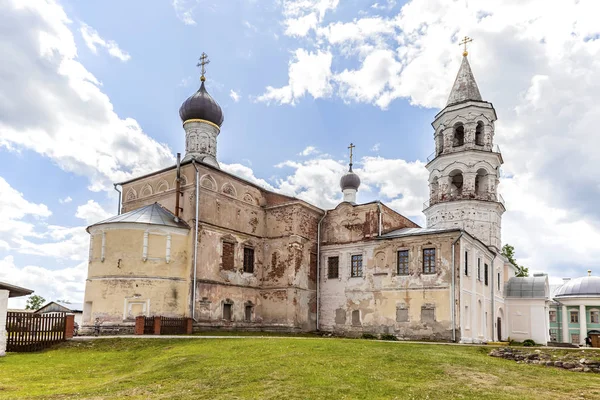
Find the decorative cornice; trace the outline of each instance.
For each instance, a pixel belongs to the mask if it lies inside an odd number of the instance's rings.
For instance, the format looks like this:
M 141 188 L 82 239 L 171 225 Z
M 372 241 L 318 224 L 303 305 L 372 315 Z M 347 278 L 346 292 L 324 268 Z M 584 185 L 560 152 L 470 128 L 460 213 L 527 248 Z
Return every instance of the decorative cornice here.
M 183 121 L 183 126 L 190 122 L 200 122 L 208 124 L 214 127 L 220 132 L 220 127 L 216 124 L 210 121 L 202 119 L 189 119 L 184 122 Z

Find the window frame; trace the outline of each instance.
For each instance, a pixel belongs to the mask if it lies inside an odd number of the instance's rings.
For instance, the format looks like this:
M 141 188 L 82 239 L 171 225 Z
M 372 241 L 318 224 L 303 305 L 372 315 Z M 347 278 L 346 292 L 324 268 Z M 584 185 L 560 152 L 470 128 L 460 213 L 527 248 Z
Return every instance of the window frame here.
M 254 273 L 255 255 L 254 248 L 249 246 L 244 246 L 243 255 L 243 272 L 252 274 Z M 251 253 L 251 257 L 247 256 L 250 251 Z
M 487 263 L 484 263 L 484 282 L 485 286 L 489 286 L 489 267 Z
M 465 276 L 469 276 L 468 261 L 468 251 L 465 251 L 464 256 L 465 254 L 464 271 Z
M 362 253 L 360 254 L 352 254 L 350 257 L 350 264 L 351 270 L 350 277 L 363 277 L 363 255 Z M 355 268 L 355 259 L 356 261 L 356 271 Z
M 590 324 L 599 324 L 600 322 L 600 310 L 595 309 L 591 309 L 593 310 L 590 310 Z M 595 321 L 592 319 L 593 315 L 595 315 Z
M 571 323 L 576 324 L 574 323 L 579 323 L 579 311 L 577 310 L 569 310 L 569 323 Z
M 222 240 L 221 243 L 221 269 L 227 271 L 234 271 L 235 269 L 235 251 L 236 243 L 233 242 L 228 240 Z M 232 249 L 231 268 L 225 268 L 225 246 L 231 246 Z
M 410 275 L 410 253 L 408 249 L 399 249 L 401 250 L 397 250 L 397 267 L 396 271 L 397 275 L 402 276 L 406 276 Z M 402 259 L 403 259 L 401 264 L 401 252 L 402 254 Z M 403 267 L 402 272 L 401 270 L 401 266 Z
M 328 256 L 327 259 L 327 278 L 330 279 L 339 279 L 339 256 Z M 332 274 L 333 271 L 332 266 L 332 260 L 334 259 L 336 260 L 335 265 L 335 274 Z
M 552 323 L 556 323 L 557 321 L 557 311 L 555 310 L 549 310 L 549 322 Z
M 436 247 L 432 248 L 425 248 L 422 250 L 423 260 L 423 274 L 427 274 L 429 275 L 436 274 Z

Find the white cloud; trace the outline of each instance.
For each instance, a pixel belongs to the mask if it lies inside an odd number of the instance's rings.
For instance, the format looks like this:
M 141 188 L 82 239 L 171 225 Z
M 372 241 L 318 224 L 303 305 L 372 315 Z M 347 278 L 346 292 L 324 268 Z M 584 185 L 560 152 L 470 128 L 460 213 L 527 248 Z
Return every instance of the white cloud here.
M 127 52 L 120 49 L 117 43 L 111 40 L 106 40 L 101 37 L 96 30 L 86 24 L 82 23 L 80 29 L 81 34 L 88 48 L 95 54 L 97 54 L 97 45 L 106 49 L 110 55 L 124 62 L 128 61 L 131 57 Z
M 273 186 L 263 179 L 256 177 L 252 169 L 248 167 L 241 164 L 230 164 L 220 163 L 221 169 L 227 172 L 235 175 L 245 179 L 258 185 L 268 190 L 274 190 Z
M 230 96 L 236 103 L 239 102 L 240 98 L 240 94 L 232 89 L 231 88 L 229 96 L 230 94 Z
M 319 153 L 319 151 L 313 146 L 307 146 L 303 151 L 298 154 L 299 155 L 303 156 L 307 156 Z
M 63 199 L 59 199 L 59 203 L 62 204 L 66 204 L 72 202 L 72 198 L 69 196 L 67 196 L 67 197 Z
M 257 98 L 258 101 L 269 103 L 274 101 L 280 104 L 294 104 L 307 93 L 315 98 L 328 97 L 333 89 L 330 82 L 331 72 L 332 54 L 326 51 L 308 52 L 303 49 L 298 49 L 295 53 L 295 58 L 291 61 L 289 67 L 289 78 L 288 85 L 280 88 L 275 88 L 271 86 L 267 87 L 265 93 Z
M 89 201 L 85 204 L 78 206 L 75 216 L 85 221 L 89 225 L 102 221 L 109 218 L 109 217 L 113 216 L 113 213 L 107 211 L 99 204 L 93 200 L 87 200 Z
M 77 50 L 73 34 L 69 28 L 70 21 L 61 7 L 52 1 L 18 3 L 11 1 L 0 3 L 0 26 L 5 27 L 5 34 L 0 37 L 0 50 L 3 55 L 3 61 L 0 66 L 0 147 L 5 147 L 11 151 L 26 149 L 32 150 L 50 159 L 62 169 L 88 178 L 90 191 L 111 190 L 113 182 L 117 182 L 152 171 L 173 163 L 173 155 L 167 146 L 159 143 L 146 135 L 136 121 L 130 118 L 120 118 L 115 112 L 109 98 L 100 90 L 98 80 L 77 60 Z
M 172 0 L 172 5 L 175 11 L 177 17 L 186 25 L 194 25 L 197 23 L 194 19 L 194 9 L 199 5 L 199 0 Z
M 381 144 L 380 143 L 376 143 L 371 149 L 371 151 L 375 152 L 379 152 Z

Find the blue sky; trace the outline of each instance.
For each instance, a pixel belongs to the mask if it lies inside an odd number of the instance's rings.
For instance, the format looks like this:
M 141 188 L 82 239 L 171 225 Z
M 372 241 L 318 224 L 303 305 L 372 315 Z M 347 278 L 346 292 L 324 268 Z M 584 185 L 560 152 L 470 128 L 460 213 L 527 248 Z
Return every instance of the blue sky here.
M 459 37 L 474 36 L 469 58 L 483 98 L 495 105 L 498 115 L 495 142 L 501 146 L 505 162 L 500 190 L 508 203 L 503 222 L 503 242 L 515 245 L 520 262 L 537 271 L 549 272 L 554 277 L 583 275 L 588 268 L 599 269 L 600 215 L 594 201 L 600 193 L 600 183 L 594 171 L 600 160 L 600 135 L 594 135 L 600 98 L 600 33 L 592 16 L 600 11 L 594 1 L 565 2 L 550 5 L 542 0 L 510 1 L 276 0 L 190 0 L 85 2 L 73 0 L 28 2 L 8 1 L 0 6 L 0 50 L 5 61 L 0 67 L 0 279 L 32 288 L 45 297 L 82 300 L 88 244 L 84 226 L 115 213 L 118 204 L 111 184 L 173 163 L 175 152 L 184 152 L 184 134 L 178 114 L 179 105 L 199 87 L 199 72 L 195 62 L 203 51 L 209 54 L 207 89 L 224 109 L 225 119 L 218 142 L 218 158 L 224 169 L 276 190 L 303 198 L 322 207 L 333 207 L 341 198 L 337 183 L 345 167 L 348 143 L 356 144 L 356 168 L 362 179 L 359 202 L 379 198 L 423 225 L 422 204 L 427 198 L 427 174 L 423 163 L 434 147 L 430 122 L 445 103 L 461 59 Z

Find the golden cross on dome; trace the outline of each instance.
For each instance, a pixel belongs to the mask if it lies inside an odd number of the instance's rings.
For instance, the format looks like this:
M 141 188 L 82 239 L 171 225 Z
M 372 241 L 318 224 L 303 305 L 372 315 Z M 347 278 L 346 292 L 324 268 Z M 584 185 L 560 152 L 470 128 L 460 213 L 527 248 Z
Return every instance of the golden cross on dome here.
M 350 151 L 350 166 L 352 166 L 353 154 L 353 150 L 356 146 L 352 144 L 351 142 L 349 147 L 348 147 Z
M 471 42 L 474 40 L 466 35 L 459 44 L 460 45 L 464 45 L 463 57 L 464 56 L 466 57 L 468 54 L 467 47 L 467 43 Z
M 205 75 L 206 71 L 205 66 L 206 65 L 210 63 L 210 61 L 208 58 L 207 54 L 203 52 L 201 55 L 200 59 L 199 57 L 199 62 L 197 65 L 197 67 L 201 67 L 201 81 L 204 82 L 205 80 Z

